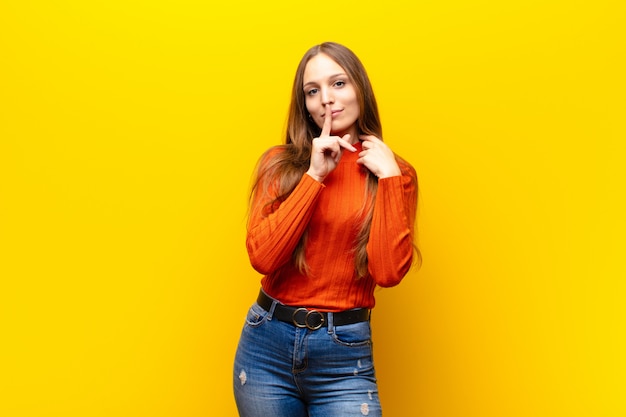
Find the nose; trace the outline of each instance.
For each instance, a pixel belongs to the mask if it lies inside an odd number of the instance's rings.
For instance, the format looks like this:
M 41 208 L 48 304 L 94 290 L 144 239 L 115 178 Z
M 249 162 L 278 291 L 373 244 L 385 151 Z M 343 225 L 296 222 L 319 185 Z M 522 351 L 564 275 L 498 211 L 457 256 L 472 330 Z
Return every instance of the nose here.
M 334 103 L 334 98 L 329 90 L 325 89 L 322 92 L 322 105 L 325 106 L 326 104 L 330 104 Z

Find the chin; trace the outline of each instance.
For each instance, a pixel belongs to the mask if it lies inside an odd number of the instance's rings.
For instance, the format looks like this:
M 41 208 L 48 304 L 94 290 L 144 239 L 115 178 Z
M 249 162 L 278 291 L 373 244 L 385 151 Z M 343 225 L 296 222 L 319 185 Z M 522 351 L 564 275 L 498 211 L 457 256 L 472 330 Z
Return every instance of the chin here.
M 348 126 L 342 125 L 331 129 L 331 133 L 336 136 L 342 136 L 349 133 L 353 129 L 354 125 L 353 124 Z

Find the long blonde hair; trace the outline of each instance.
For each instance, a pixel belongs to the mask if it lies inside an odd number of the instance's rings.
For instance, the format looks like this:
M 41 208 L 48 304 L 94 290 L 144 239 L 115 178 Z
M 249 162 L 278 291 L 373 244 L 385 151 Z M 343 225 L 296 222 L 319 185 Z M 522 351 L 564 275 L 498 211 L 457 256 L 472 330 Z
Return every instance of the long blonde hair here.
M 270 193 L 275 196 L 262 211 L 271 212 L 289 196 L 310 166 L 312 139 L 320 135 L 321 130 L 309 116 L 306 107 L 303 85 L 303 75 L 307 64 L 311 58 L 321 53 L 328 56 L 344 69 L 350 80 L 354 84 L 359 106 L 359 117 L 357 121 L 358 135 L 372 135 L 382 139 L 382 129 L 377 104 L 372 87 L 364 67 L 358 57 L 350 50 L 344 46 L 333 42 L 326 42 L 311 48 L 306 52 L 298 65 L 292 89 L 291 102 L 288 117 L 285 144 L 270 149 L 262 158 L 252 190 L 251 197 L 256 193 Z M 363 222 L 357 234 L 354 246 L 355 262 L 355 270 L 357 277 L 365 277 L 368 272 L 367 246 L 378 185 L 378 180 L 370 171 L 366 169 L 366 197 L 362 212 Z M 304 253 L 307 236 L 305 231 L 292 255 L 292 260 L 301 273 L 306 273 L 308 269 Z M 404 171 L 407 164 L 400 163 L 400 168 Z M 398 162 L 403 162 L 398 156 Z

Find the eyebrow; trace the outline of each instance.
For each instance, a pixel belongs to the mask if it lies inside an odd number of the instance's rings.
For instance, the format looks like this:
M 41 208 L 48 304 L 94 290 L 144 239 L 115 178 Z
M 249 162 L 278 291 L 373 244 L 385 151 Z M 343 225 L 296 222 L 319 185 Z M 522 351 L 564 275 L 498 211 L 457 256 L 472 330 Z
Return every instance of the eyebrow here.
M 346 77 L 348 76 L 344 73 L 339 73 L 329 76 L 328 79 L 330 80 L 341 77 Z M 314 85 L 318 83 L 315 81 L 309 81 L 303 85 L 303 88 L 308 86 L 309 85 Z

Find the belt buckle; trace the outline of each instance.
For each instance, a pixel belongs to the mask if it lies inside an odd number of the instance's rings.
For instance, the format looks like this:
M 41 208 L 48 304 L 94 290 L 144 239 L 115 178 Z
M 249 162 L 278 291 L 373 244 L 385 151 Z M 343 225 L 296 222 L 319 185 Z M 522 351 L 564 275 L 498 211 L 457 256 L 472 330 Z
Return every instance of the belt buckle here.
M 307 328 L 310 330 L 317 330 L 321 328 L 325 322 L 324 315 L 320 312 L 316 310 L 309 310 L 305 308 L 299 308 L 294 311 L 292 317 L 292 321 L 295 326 L 301 328 Z M 319 324 L 311 324 L 309 319 L 313 314 L 317 314 L 319 318 Z M 297 320 L 297 315 L 301 312 L 307 312 L 302 323 Z

